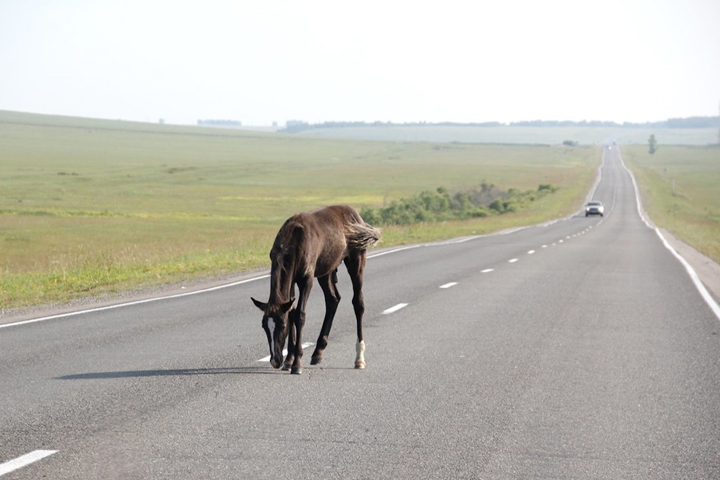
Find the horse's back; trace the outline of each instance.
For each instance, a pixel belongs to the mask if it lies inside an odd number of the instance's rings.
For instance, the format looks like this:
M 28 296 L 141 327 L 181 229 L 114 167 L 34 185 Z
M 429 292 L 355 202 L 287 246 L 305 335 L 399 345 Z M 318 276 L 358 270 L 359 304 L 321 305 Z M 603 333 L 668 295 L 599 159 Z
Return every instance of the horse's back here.
M 282 258 L 292 263 L 296 272 L 311 273 L 315 276 L 321 276 L 331 272 L 352 252 L 363 254 L 366 249 L 376 243 L 380 237 L 380 231 L 366 224 L 357 211 L 353 207 L 346 205 L 332 205 L 293 215 L 287 220 L 278 233 L 270 256 L 275 262 Z
M 364 250 L 377 243 L 380 239 L 380 230 L 366 224 L 358 212 L 352 207 L 348 205 L 332 205 L 334 206 L 323 207 L 310 212 L 311 215 L 315 215 L 319 218 L 328 219 L 324 224 L 324 228 L 332 230 L 332 233 L 328 234 L 328 238 L 334 237 L 343 238 L 347 249 L 357 251 Z
M 318 208 L 307 213 L 307 215 L 316 218 L 321 221 L 327 226 L 342 226 L 357 223 L 364 223 L 363 219 L 357 211 L 352 207 L 348 205 L 332 205 Z

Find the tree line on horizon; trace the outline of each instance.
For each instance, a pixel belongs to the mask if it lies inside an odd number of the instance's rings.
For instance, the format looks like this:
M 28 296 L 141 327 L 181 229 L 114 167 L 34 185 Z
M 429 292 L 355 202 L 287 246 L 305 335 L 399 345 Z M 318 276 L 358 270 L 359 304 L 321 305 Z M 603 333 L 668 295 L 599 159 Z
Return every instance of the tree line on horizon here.
M 638 123 L 632 122 L 619 123 L 610 121 L 547 121 L 541 120 L 510 122 L 506 124 L 499 122 L 472 122 L 468 123 L 454 122 L 414 122 L 398 123 L 377 121 L 373 122 L 353 121 L 328 121 L 314 124 L 299 120 L 290 120 L 286 122 L 286 127 L 279 131 L 283 133 L 296 133 L 313 129 L 361 127 L 490 127 L 515 126 L 520 127 L 608 127 L 631 128 L 720 128 L 720 116 L 674 118 L 663 121 Z
M 225 119 L 210 119 L 206 120 L 200 119 L 196 123 L 201 126 L 203 125 L 216 126 L 234 126 L 238 127 L 243 125 L 241 121 Z

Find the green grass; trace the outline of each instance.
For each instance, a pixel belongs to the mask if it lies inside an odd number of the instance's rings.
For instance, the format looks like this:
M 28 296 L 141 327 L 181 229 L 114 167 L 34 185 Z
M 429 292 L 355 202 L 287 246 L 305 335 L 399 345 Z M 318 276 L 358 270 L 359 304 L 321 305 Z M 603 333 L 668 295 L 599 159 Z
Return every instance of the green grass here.
M 487 232 L 564 216 L 579 206 L 594 179 L 601 155 L 596 147 L 541 147 L 498 145 L 417 143 L 327 139 L 192 127 L 181 127 L 0 112 L 0 276 L 0 308 L 64 301 L 80 296 L 102 294 L 145 286 L 268 267 L 268 252 L 280 224 L 293 213 L 332 203 L 349 203 L 357 208 L 382 206 L 394 200 L 440 186 L 457 190 L 487 181 L 503 189 L 535 190 L 540 183 L 558 186 L 559 190 L 517 213 L 472 221 L 385 228 L 383 246 Z
M 717 262 L 720 262 L 720 148 L 714 147 L 661 146 L 654 155 L 649 155 L 647 146 L 623 147 L 622 152 L 624 158 L 636 176 L 645 208 L 655 224 L 670 231 L 676 236 Z

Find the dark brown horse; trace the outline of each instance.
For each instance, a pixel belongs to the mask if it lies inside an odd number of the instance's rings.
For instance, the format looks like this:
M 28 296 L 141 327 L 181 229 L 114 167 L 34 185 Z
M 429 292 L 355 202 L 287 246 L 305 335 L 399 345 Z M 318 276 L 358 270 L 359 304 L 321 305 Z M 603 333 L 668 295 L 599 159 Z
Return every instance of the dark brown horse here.
M 364 269 L 366 261 L 366 249 L 379 241 L 381 231 L 366 224 L 355 209 L 349 206 L 328 206 L 305 213 L 296 214 L 287 220 L 278 232 L 270 253 L 271 265 L 270 297 L 267 304 L 251 298 L 255 305 L 263 312 L 262 325 L 267 337 L 271 355 L 271 365 L 278 369 L 283 363 L 283 347 L 288 340 L 288 353 L 283 369 L 299 375 L 302 370 L 302 332 L 305 321 L 305 309 L 315 276 L 325 295 L 326 311 L 322 327 L 311 361 L 313 365 L 321 362 L 340 297 L 336 284 L 336 270 L 343 260 L 351 277 L 354 295 L 352 301 L 357 322 L 357 338 L 355 368 L 365 368 L 362 322 L 364 303 L 362 291 Z M 299 295 L 297 306 L 293 308 L 294 285 L 298 285 Z M 275 325 L 272 336 L 268 324 L 271 319 Z

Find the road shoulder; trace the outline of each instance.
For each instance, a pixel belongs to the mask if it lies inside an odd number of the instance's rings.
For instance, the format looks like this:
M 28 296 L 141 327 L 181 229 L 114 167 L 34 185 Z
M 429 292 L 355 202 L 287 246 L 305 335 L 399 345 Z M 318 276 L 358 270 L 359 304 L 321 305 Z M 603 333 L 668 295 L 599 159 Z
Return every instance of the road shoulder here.
M 717 301 L 720 300 L 720 265 L 713 260 L 679 239 L 666 229 L 659 229 L 662 234 L 675 251 L 691 265 L 704 285 Z

